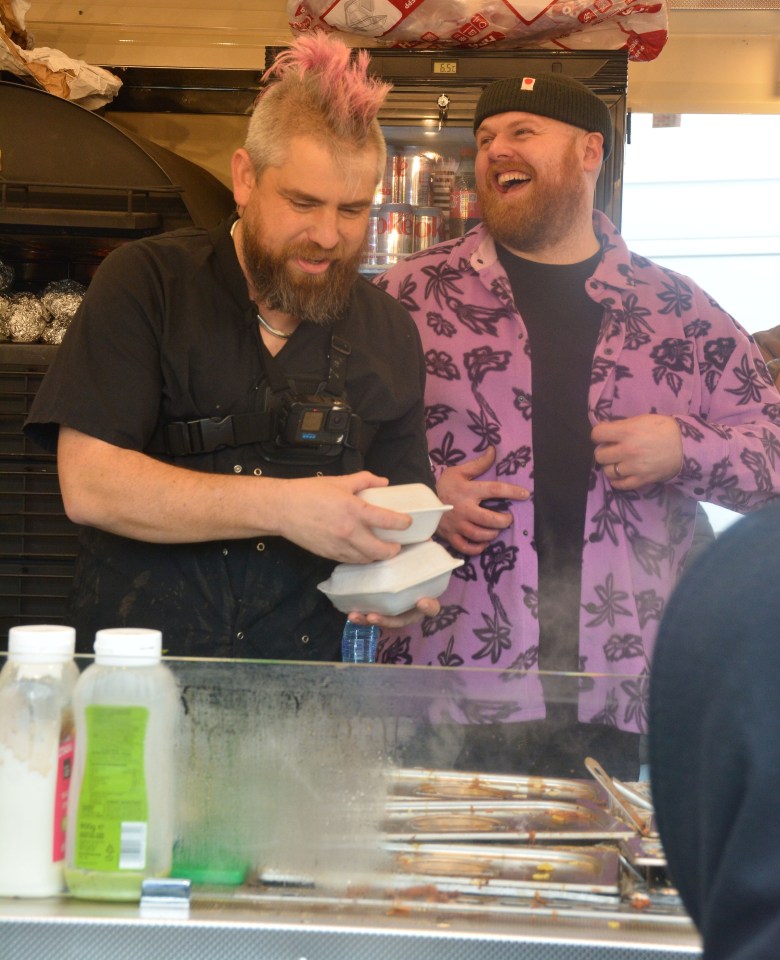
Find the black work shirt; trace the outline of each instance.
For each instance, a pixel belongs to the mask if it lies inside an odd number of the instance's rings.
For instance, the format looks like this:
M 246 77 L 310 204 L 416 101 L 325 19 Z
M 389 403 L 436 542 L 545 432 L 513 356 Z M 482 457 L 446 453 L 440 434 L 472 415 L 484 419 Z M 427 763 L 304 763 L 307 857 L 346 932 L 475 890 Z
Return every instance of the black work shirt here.
M 24 428 L 28 437 L 54 451 L 60 423 L 122 448 L 144 451 L 165 423 L 249 413 L 263 409 L 267 383 L 256 316 L 226 223 L 211 231 L 187 229 L 126 244 L 105 257 L 39 391 Z M 338 660 L 343 617 L 316 588 L 335 565 L 279 537 L 187 544 L 152 544 L 83 527 L 70 604 L 71 621 L 77 628 L 79 649 L 90 651 L 97 628 L 127 625 L 162 629 L 164 647 L 171 655 Z M 423 406 L 424 368 L 419 336 L 407 312 L 392 298 L 359 277 L 340 331 L 351 347 L 346 376 L 346 400 L 373 434 L 362 465 L 393 483 L 420 482 L 433 485 L 425 437 Z M 267 476 L 300 476 L 354 472 L 355 462 L 338 460 L 322 466 L 278 466 L 267 459 L 260 444 L 250 444 L 162 460 L 205 472 Z M 327 380 L 331 329 L 301 323 L 275 359 L 299 390 Z

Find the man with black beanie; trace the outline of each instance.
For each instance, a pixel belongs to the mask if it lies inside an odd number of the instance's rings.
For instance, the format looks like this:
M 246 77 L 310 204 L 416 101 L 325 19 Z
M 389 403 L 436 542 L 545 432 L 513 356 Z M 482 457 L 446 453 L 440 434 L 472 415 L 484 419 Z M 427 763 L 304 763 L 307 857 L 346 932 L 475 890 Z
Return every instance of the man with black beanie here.
M 584 777 L 583 757 L 590 752 L 614 775 L 630 780 L 640 773 L 640 737 L 647 729 L 647 684 L 658 622 L 691 546 L 698 504 L 705 500 L 746 513 L 768 503 L 780 489 L 780 398 L 753 340 L 692 281 L 630 253 L 614 225 L 594 207 L 595 185 L 614 136 L 609 108 L 588 86 L 555 72 L 494 81 L 482 92 L 474 118 L 477 193 L 484 221 L 472 230 L 405 259 L 376 281 L 404 304 L 417 323 L 426 355 L 428 441 L 440 498 L 455 507 L 443 517 L 438 533 L 467 563 L 453 575 L 439 615 L 386 635 L 379 654 L 384 661 L 494 668 L 462 674 L 461 716 L 447 718 L 461 733 L 460 767 Z M 540 671 L 587 674 L 564 695 Z

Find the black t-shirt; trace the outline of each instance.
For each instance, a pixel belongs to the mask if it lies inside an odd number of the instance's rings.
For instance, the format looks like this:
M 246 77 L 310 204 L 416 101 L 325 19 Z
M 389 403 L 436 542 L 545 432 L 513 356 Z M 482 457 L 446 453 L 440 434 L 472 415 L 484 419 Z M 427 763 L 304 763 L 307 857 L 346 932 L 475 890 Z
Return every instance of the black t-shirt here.
M 53 451 L 60 423 L 120 447 L 145 451 L 163 424 L 261 411 L 266 393 L 266 375 L 255 314 L 226 223 L 211 231 L 189 229 L 125 244 L 104 259 L 38 393 L 25 426 L 27 436 Z M 83 528 L 71 600 L 71 622 L 77 627 L 79 649 L 90 651 L 96 628 L 124 625 L 162 628 L 165 648 L 173 655 L 337 660 L 343 617 L 315 587 L 332 571 L 333 562 L 314 556 L 280 537 L 193 544 L 150 544 Z M 432 481 L 424 429 L 424 366 L 417 328 L 397 301 L 359 277 L 340 331 L 350 345 L 346 379 L 346 399 L 374 437 L 364 457 L 364 467 L 397 483 Z M 194 469 L 215 473 L 281 476 L 352 472 L 353 462 L 289 468 L 270 462 L 259 444 L 251 444 L 166 460 Z M 330 329 L 302 323 L 275 359 L 284 374 L 300 388 L 327 380 Z
M 532 369 L 535 541 L 539 564 L 539 610 L 540 628 L 539 667 L 551 670 L 579 670 L 578 656 L 581 565 L 588 484 L 593 462 L 592 428 L 588 416 L 588 394 L 594 355 L 603 309 L 586 294 L 585 281 L 593 274 L 601 254 L 577 264 L 555 265 L 524 260 L 499 246 L 499 258 L 509 278 L 515 302 L 528 332 Z

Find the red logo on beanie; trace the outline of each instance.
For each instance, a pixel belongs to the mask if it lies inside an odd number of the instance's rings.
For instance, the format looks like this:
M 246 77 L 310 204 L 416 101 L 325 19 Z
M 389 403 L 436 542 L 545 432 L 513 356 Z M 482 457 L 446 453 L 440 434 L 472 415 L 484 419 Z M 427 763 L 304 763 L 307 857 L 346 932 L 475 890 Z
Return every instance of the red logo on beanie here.
M 521 84 L 521 91 L 532 91 L 536 82 L 535 78 L 527 77 L 523 77 Z

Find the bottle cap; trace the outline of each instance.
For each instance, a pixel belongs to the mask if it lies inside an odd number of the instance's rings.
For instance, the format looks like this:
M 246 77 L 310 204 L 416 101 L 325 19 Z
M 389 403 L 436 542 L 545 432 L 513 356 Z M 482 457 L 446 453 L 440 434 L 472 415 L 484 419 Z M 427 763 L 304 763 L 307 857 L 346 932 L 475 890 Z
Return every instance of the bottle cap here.
M 68 626 L 43 624 L 41 625 L 27 625 L 11 627 L 8 636 L 8 655 L 11 660 L 26 662 L 65 662 L 74 656 L 76 633 L 74 628 Z
M 108 628 L 97 631 L 94 644 L 96 664 L 119 666 L 145 666 L 159 663 L 162 655 L 162 635 L 159 630 L 140 628 Z

